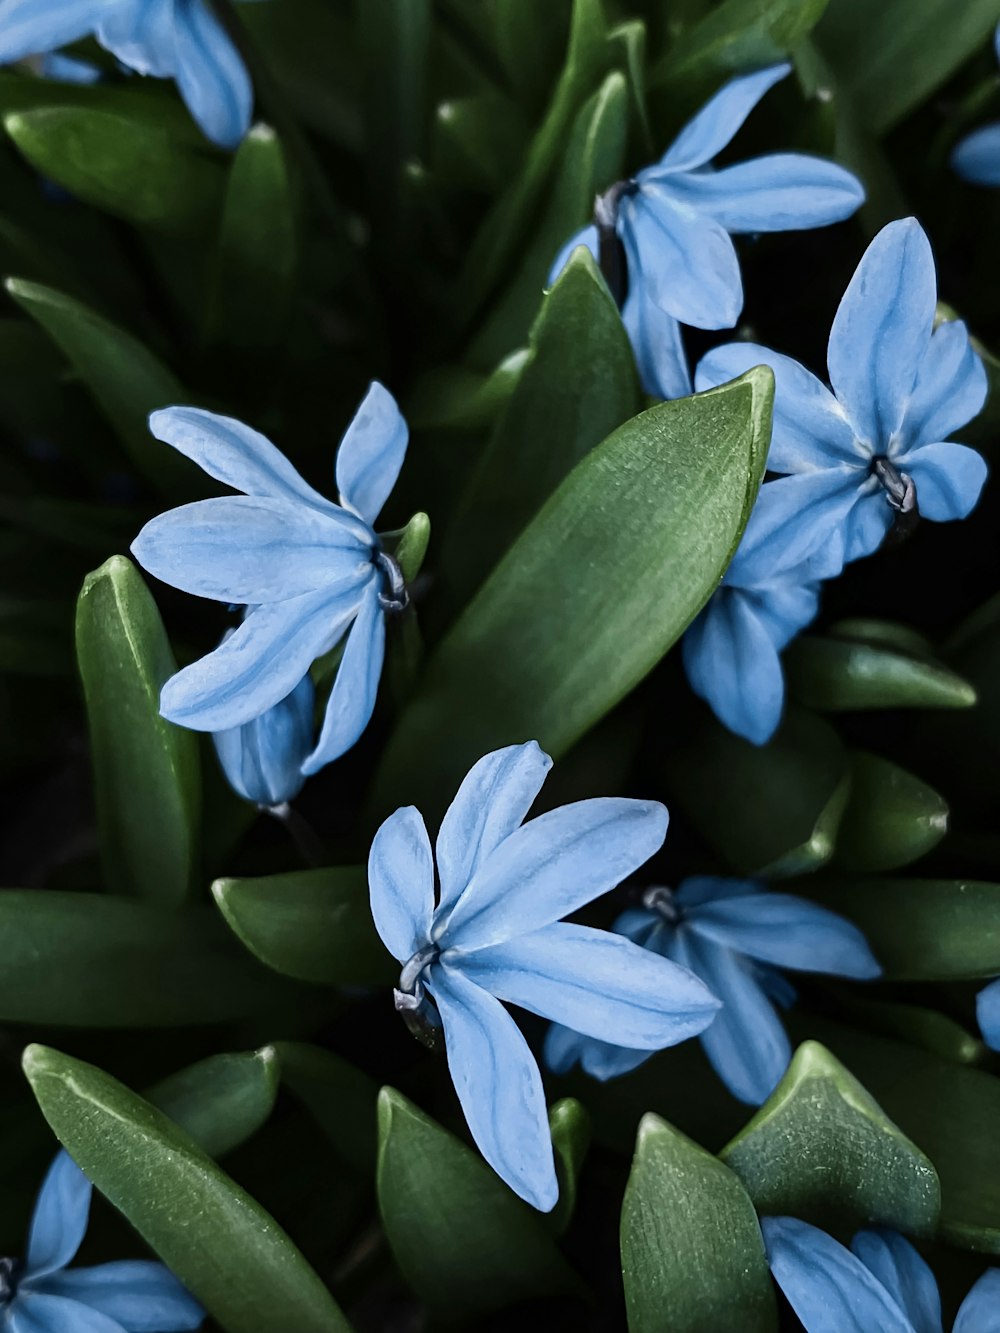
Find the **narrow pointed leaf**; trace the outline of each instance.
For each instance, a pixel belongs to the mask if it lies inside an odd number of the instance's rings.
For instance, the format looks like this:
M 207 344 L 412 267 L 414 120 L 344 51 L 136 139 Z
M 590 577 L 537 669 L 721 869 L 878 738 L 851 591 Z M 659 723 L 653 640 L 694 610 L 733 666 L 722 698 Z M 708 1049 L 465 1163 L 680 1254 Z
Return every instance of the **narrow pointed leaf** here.
M 949 806 L 939 794 L 908 771 L 885 759 L 865 751 L 854 751 L 851 756 L 851 794 L 838 831 L 835 863 L 845 869 L 863 872 L 878 872 L 907 865 L 935 847 L 948 831 Z
M 237 1147 L 253 1134 L 266 1122 L 274 1106 L 280 1083 L 277 1050 L 273 1045 L 254 1051 L 212 1055 L 160 1081 L 147 1094 L 147 1099 L 194 1139 L 205 1153 L 212 1157 L 219 1157 Z
M 567 1097 L 554 1104 L 548 1113 L 559 1184 L 559 1200 L 547 1219 L 554 1234 L 561 1235 L 571 1222 L 576 1205 L 578 1178 L 590 1145 L 591 1135 L 590 1117 L 583 1105 L 574 1098 Z

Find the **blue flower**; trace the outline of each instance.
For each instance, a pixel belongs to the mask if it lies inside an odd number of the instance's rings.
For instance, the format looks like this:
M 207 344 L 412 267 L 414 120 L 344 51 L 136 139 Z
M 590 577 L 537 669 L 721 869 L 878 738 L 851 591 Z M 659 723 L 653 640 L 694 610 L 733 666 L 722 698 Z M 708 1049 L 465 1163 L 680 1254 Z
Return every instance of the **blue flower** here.
M 400 472 L 408 439 L 407 427 L 392 396 L 379 383 L 373 383 L 340 444 L 335 467 L 341 505 L 328 501 L 305 482 L 272 443 L 240 422 L 195 408 L 175 407 L 156 412 L 149 418 L 152 433 L 198 463 L 212 477 L 245 493 L 187 504 L 155 518 L 144 527 L 131 547 L 138 561 L 153 575 L 187 593 L 248 607 L 245 621 L 215 651 L 177 673 L 162 687 L 161 712 L 167 718 L 191 729 L 218 732 L 244 726 L 281 702 L 299 686 L 313 661 L 347 636 L 317 744 L 301 766 L 309 776 L 354 745 L 371 717 L 384 657 L 386 611 L 404 607 L 406 595 L 398 565 L 383 550 L 373 526 Z
M 769 892 L 756 882 L 695 876 L 684 881 L 675 893 L 661 886 L 646 891 L 642 907 L 625 911 L 612 928 L 649 951 L 670 959 L 700 977 L 724 1005 L 720 1013 L 699 1038 L 714 1069 L 735 1098 L 757 1106 L 769 1096 L 787 1068 L 792 1051 L 774 1004 L 786 1007 L 795 999 L 794 989 L 776 968 L 783 968 L 867 980 L 878 976 L 881 970 L 860 930 L 837 914 L 794 895 Z M 551 1028 L 546 1042 L 545 1059 L 554 1072 L 566 1072 L 578 1059 L 586 1073 L 602 1081 L 633 1070 L 653 1053 L 592 1040 L 564 1027 Z
M 1000 186 L 1000 121 L 990 123 L 971 133 L 959 141 L 953 150 L 950 159 L 952 167 L 960 177 L 971 183 L 989 186 Z M 1000 24 L 994 33 L 994 42 L 998 60 L 1000 60 Z
M 58 1153 L 40 1190 L 31 1224 L 25 1261 L 0 1260 L 0 1321 L 6 1333 L 146 1333 L 179 1333 L 201 1327 L 206 1313 L 161 1263 L 140 1260 L 111 1262 L 92 1267 L 68 1269 L 81 1244 L 87 1227 L 92 1186 L 67 1153 Z
M 235 147 L 249 128 L 253 98 L 249 75 L 233 43 L 205 0 L 0 0 L 0 65 L 13 63 L 29 56 L 48 53 L 91 35 L 128 68 L 140 74 L 174 79 L 192 115 L 207 137 L 223 147 Z
M 943 1333 L 941 1303 L 935 1276 L 913 1246 L 896 1232 L 881 1229 L 859 1230 L 848 1249 L 821 1230 L 792 1217 L 766 1217 L 760 1221 L 773 1276 L 807 1333 Z M 1000 1268 L 989 1268 L 973 1286 L 960 1307 L 953 1326 L 953 1333 L 993 1333 L 1000 1325 Z
M 98 83 L 103 78 L 101 69 L 89 62 L 52 52 L 45 56 L 41 65 L 41 73 L 44 78 L 81 85 L 90 85 Z
M 629 290 L 622 311 L 647 393 L 676 398 L 690 392 L 690 380 L 677 321 L 705 329 L 732 327 L 743 306 L 742 280 L 731 234 L 780 231 L 821 226 L 848 218 L 864 200 L 863 187 L 851 173 L 824 159 L 798 154 L 772 154 L 716 170 L 710 161 L 726 147 L 762 96 L 791 71 L 788 63 L 732 79 L 690 121 L 657 164 L 644 168 L 631 180 L 613 187 L 603 199 L 602 229 L 616 232 L 626 255 Z M 583 244 L 599 255 L 599 228 L 591 225 L 573 238 L 558 256 L 549 281 L 555 279 L 575 245 Z
M 992 981 L 979 992 L 976 999 L 977 1020 L 985 1042 L 992 1050 L 1000 1051 L 1000 978 Z
M 308 672 L 290 694 L 258 717 L 238 727 L 213 733 L 213 741 L 220 764 L 231 786 L 243 798 L 267 809 L 282 807 L 296 797 L 304 784 L 303 764 L 314 747 L 313 717 L 315 690 Z
M 555 1205 L 558 1191 L 541 1077 L 534 1056 L 501 999 L 602 1040 L 614 1040 L 648 1051 L 668 1046 L 702 1031 L 719 1006 L 706 987 L 689 972 L 608 932 L 559 921 L 620 882 L 662 846 L 668 814 L 660 803 L 610 798 L 579 801 L 523 822 L 552 763 L 534 741 L 493 752 L 474 764 L 442 821 L 435 846 L 439 891 L 435 906 L 434 859 L 424 822 L 414 807 L 401 808 L 381 826 L 372 845 L 368 866 L 372 913 L 383 943 L 403 965 L 396 1003 L 404 1015 L 442 1028 L 449 1069 L 472 1136 L 486 1160 L 518 1195 L 545 1212 Z
M 936 290 L 934 263 L 928 239 L 914 218 L 889 223 L 870 244 L 839 306 L 829 338 L 828 365 L 833 393 L 796 361 L 752 343 L 731 343 L 707 353 L 697 368 L 695 385 L 700 391 L 724 383 L 759 363 L 769 365 L 775 374 L 775 405 L 768 468 L 789 475 L 779 483 L 768 522 L 779 533 L 785 567 L 814 556 L 821 577 L 836 576 L 845 563 L 876 551 L 898 514 L 916 511 L 935 522 L 965 518 L 977 502 L 986 477 L 986 464 L 976 450 L 947 441 L 952 432 L 976 417 L 986 398 L 987 378 L 963 323 L 954 320 L 935 328 Z

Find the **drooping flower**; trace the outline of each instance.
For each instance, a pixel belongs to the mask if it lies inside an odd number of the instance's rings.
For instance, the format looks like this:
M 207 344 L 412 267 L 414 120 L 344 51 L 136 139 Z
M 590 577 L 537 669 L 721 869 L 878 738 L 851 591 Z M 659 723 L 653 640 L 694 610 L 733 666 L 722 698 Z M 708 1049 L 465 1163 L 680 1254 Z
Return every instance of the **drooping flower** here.
M 311 677 L 308 672 L 290 694 L 258 717 L 238 727 L 213 733 L 213 741 L 220 764 L 232 788 L 245 799 L 263 808 L 271 810 L 282 807 L 295 798 L 304 784 L 303 764 L 314 748 L 313 715 L 315 693 Z
M 1000 1051 L 1000 978 L 992 981 L 979 992 L 976 999 L 977 1018 L 984 1041 L 991 1049 Z
M 249 608 L 243 623 L 218 648 L 169 679 L 161 692 L 161 712 L 167 718 L 191 729 L 216 732 L 243 727 L 288 697 L 301 683 L 313 661 L 344 638 L 345 644 L 318 741 L 301 768 L 308 776 L 341 755 L 354 744 L 371 718 L 384 657 L 386 611 L 404 607 L 406 595 L 398 565 L 383 549 L 373 525 L 394 485 L 405 455 L 409 432 L 393 398 L 381 384 L 373 383 L 340 444 L 335 465 L 341 504 L 331 503 L 305 482 L 274 444 L 238 421 L 195 408 L 175 407 L 155 412 L 150 419 L 152 433 L 198 463 L 210 475 L 244 494 L 200 501 L 171 510 L 147 523 L 131 547 L 137 559 L 152 575 L 188 593 Z
M 634 348 L 646 392 L 673 398 L 690 392 L 690 379 L 678 323 L 711 330 L 735 325 L 743 305 L 742 279 L 731 234 L 783 231 L 823 226 L 848 218 L 864 202 L 864 188 L 850 172 L 824 159 L 802 154 L 771 154 L 717 169 L 710 163 L 728 144 L 762 96 L 790 72 L 790 64 L 779 64 L 729 81 L 684 128 L 660 160 L 611 188 L 599 203 L 594 224 L 580 232 L 559 252 L 549 279 L 554 281 L 574 247 L 583 243 L 599 258 L 602 235 L 616 235 L 624 250 L 628 279 L 622 314 Z
M 988 186 L 1000 186 L 1000 120 L 987 124 L 967 135 L 958 142 L 951 154 L 951 165 L 958 175 L 970 183 Z M 1000 60 L 1000 24 L 994 33 L 994 44 L 998 60 Z
M 207 137 L 223 147 L 236 147 L 249 128 L 254 96 L 249 76 L 238 51 L 206 0 L 0 0 L 0 64 L 9 64 L 34 55 L 50 53 L 90 35 L 127 67 L 138 74 L 174 79 L 192 115 Z
M 770 892 L 757 882 L 697 876 L 684 881 L 676 892 L 660 886 L 646 891 L 642 907 L 626 910 L 612 928 L 645 949 L 669 959 L 698 975 L 722 1002 L 721 1012 L 699 1038 L 713 1068 L 734 1096 L 754 1106 L 765 1101 L 787 1069 L 792 1051 L 775 1005 L 788 1006 L 796 993 L 778 968 L 866 980 L 879 976 L 881 970 L 860 930 L 835 913 L 792 894 Z M 544 1057 L 554 1072 L 566 1072 L 578 1060 L 586 1073 L 602 1081 L 632 1071 L 653 1053 L 587 1039 L 566 1026 L 552 1026 L 547 1037 Z
M 934 1274 L 912 1245 L 896 1232 L 883 1229 L 859 1230 L 848 1249 L 819 1228 L 790 1217 L 765 1217 L 760 1221 L 772 1274 L 807 1333 L 943 1333 L 941 1302 Z M 1000 1325 L 1000 1268 L 988 1268 L 967 1294 L 952 1325 L 953 1333 L 993 1333 Z
M 25 1261 L 0 1259 L 0 1322 L 7 1333 L 130 1333 L 181 1333 L 201 1327 L 206 1314 L 165 1266 L 154 1261 L 128 1260 L 75 1269 L 67 1268 L 78 1251 L 87 1228 L 92 1186 L 65 1151 L 58 1153 L 39 1192 L 31 1224 Z
M 414 807 L 401 808 L 381 826 L 372 845 L 368 866 L 373 918 L 384 944 L 403 965 L 395 1002 L 404 1015 L 442 1029 L 450 1072 L 473 1139 L 489 1164 L 521 1197 L 545 1212 L 554 1206 L 558 1193 L 542 1080 L 534 1057 L 502 1000 L 603 1040 L 616 1040 L 644 1050 L 660 1049 L 698 1033 L 712 1020 L 719 1003 L 692 973 L 614 934 L 559 920 L 619 883 L 661 847 L 668 815 L 659 803 L 615 798 L 584 800 L 524 821 L 552 763 L 534 741 L 489 753 L 472 767 L 442 821 L 435 846 L 439 888 L 435 906 L 434 854 L 422 818 Z
M 828 366 L 832 392 L 798 362 L 752 343 L 731 343 L 707 353 L 696 370 L 696 389 L 715 387 L 762 363 L 771 367 L 775 376 L 774 418 L 768 468 L 787 475 L 779 484 L 769 521 L 779 536 L 786 566 L 815 556 L 821 577 L 834 577 L 845 563 L 874 552 L 899 514 L 915 513 L 937 522 L 965 518 L 979 499 L 988 469 L 977 451 L 947 439 L 981 410 L 987 391 L 986 373 L 961 321 L 934 326 L 937 296 L 933 256 L 923 228 L 912 217 L 886 225 L 869 246 L 840 303 L 829 337 Z

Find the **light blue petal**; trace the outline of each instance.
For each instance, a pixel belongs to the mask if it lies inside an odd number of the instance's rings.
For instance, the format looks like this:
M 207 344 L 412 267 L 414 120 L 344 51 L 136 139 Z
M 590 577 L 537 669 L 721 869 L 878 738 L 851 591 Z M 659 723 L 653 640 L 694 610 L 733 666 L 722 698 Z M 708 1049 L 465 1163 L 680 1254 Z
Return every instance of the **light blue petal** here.
M 98 42 L 128 68 L 139 74 L 157 77 L 172 77 L 176 69 L 177 4 L 172 0 L 131 0 L 131 3 L 106 4 L 95 34 Z
M 544 1057 L 546 1065 L 556 1074 L 566 1074 L 578 1061 L 586 1074 L 601 1083 L 631 1072 L 649 1059 L 654 1052 L 649 1050 L 632 1050 L 584 1036 L 554 1022 L 549 1028 L 544 1043 Z
M 960 140 L 951 154 L 951 165 L 958 175 L 970 183 L 987 186 L 1000 186 L 1000 121 L 986 125 Z
M 200 1328 L 206 1313 L 163 1264 L 150 1261 L 127 1260 L 57 1273 L 46 1281 L 45 1293 L 75 1300 L 118 1322 L 129 1333 L 183 1333 Z
M 692 391 L 691 377 L 680 324 L 658 306 L 651 296 L 648 285 L 640 280 L 641 269 L 631 234 L 627 230 L 623 240 L 629 272 L 637 274 L 637 281 L 629 283 L 629 289 L 622 312 L 622 318 L 632 346 L 644 392 L 662 399 L 673 399 L 689 395 Z
M 396 482 L 405 457 L 408 440 L 408 427 L 392 394 L 377 381 L 373 381 L 341 441 L 336 459 L 336 477 L 341 503 L 357 512 L 367 524 L 373 526 Z
M 25 1264 L 27 1276 L 39 1277 L 64 1267 L 72 1260 L 81 1244 L 87 1228 L 92 1187 L 82 1171 L 65 1151 L 60 1151 L 49 1168 L 38 1195 L 30 1227 Z
M 579 246 L 583 246 L 589 250 L 595 261 L 599 261 L 599 246 L 597 230 L 594 225 L 589 225 L 578 232 L 561 248 L 550 269 L 547 280 L 547 287 L 551 287 L 561 273 L 573 251 Z
M 596 798 L 570 804 L 545 813 L 516 829 L 479 867 L 451 913 L 435 922 L 435 937 L 442 948 L 480 949 L 547 926 L 606 892 L 645 862 L 663 844 L 669 816 L 661 803 L 621 798 Z
M 358 611 L 369 582 L 332 598 L 326 590 L 285 601 L 254 607 L 234 634 L 216 649 L 170 678 L 161 690 L 160 707 L 163 716 L 183 726 L 202 731 L 223 731 L 247 723 L 286 697 L 305 674 L 312 662 L 335 644 Z
M 430 842 L 421 814 L 413 807 L 405 807 L 398 810 L 383 823 L 376 834 L 369 853 L 368 866 L 371 911 L 378 932 L 387 950 L 403 964 L 428 943 L 434 904 L 434 872 Z
M 440 885 L 439 912 L 443 915 L 450 911 L 480 865 L 525 819 L 553 763 L 534 740 L 495 751 L 481 758 L 467 774 L 441 823 L 436 843 L 436 856 Z
M 791 153 L 763 156 L 717 170 L 691 172 L 664 180 L 663 187 L 680 203 L 717 222 L 731 233 L 776 232 L 825 226 L 851 216 L 865 200 L 864 187 L 852 173 L 834 163 L 818 157 Z
M 43 59 L 41 65 L 41 73 L 44 78 L 83 86 L 94 85 L 103 78 L 101 69 L 87 62 L 56 53 L 49 53 Z
M 270 808 L 293 800 L 305 782 L 300 766 L 313 747 L 314 686 L 308 672 L 290 695 L 257 718 L 240 727 L 213 734 L 213 742 L 222 768 L 232 788 L 245 799 Z
M 48 0 L 47 4 L 35 0 L 4 0 L 0 5 L 0 64 L 8 64 L 70 44 L 92 32 L 106 6 L 104 0 Z
M 450 950 L 445 959 L 494 996 L 596 1039 L 632 1049 L 658 1050 L 697 1035 L 711 1022 L 720 1005 L 700 979 L 674 963 L 615 934 L 585 926 L 558 923 L 470 954 Z
M 752 880 L 741 880 L 715 876 L 693 876 L 687 878 L 680 884 L 675 893 L 675 902 L 683 909 L 685 916 L 688 911 L 705 903 L 737 897 L 753 896 L 761 891 L 762 883 Z
M 844 463 L 868 463 L 869 456 L 858 444 L 842 407 L 826 386 L 796 361 L 754 343 L 736 342 L 713 349 L 700 361 L 695 374 L 695 387 L 699 392 L 726 383 L 758 365 L 768 365 L 775 375 L 774 409 L 768 469 L 779 473 L 794 473 L 818 470 Z
M 340 523 L 338 517 L 297 502 L 245 496 L 228 496 L 198 501 L 169 510 L 148 522 L 131 545 L 132 554 L 148 572 L 179 590 L 228 604 L 255 604 L 283 601 L 326 588 L 332 593 L 363 581 L 372 569 L 370 547 L 360 542 L 351 526 Z
M 702 166 L 716 156 L 732 139 L 751 111 L 768 90 L 789 73 L 792 67 L 786 62 L 731 79 L 682 130 L 659 163 L 640 173 L 639 179 L 690 170 Z
M 988 473 L 986 462 L 976 450 L 957 443 L 929 443 L 900 455 L 899 464 L 915 483 L 918 509 L 923 517 L 937 521 L 950 521 L 967 517 L 977 503 Z
M 179 90 L 194 119 L 208 138 L 223 148 L 235 148 L 249 130 L 253 106 L 253 91 L 249 75 L 237 50 L 223 27 L 203 0 L 186 0 L 176 8 L 175 52 L 177 65 L 175 75 Z
M 895 1333 L 914 1333 L 911 1324 L 895 1302 L 859 1259 L 845 1247 L 821 1230 L 792 1217 L 761 1218 L 761 1226 L 773 1276 L 808 1333 Z
M 788 576 L 751 593 L 751 598 L 759 619 L 775 648 L 780 651 L 807 625 L 816 617 L 819 601 L 819 585 L 815 583 L 801 584 L 792 576 Z
M 1000 1333 L 1000 1268 L 990 1268 L 974 1284 L 959 1309 L 953 1327 L 953 1333 Z
M 551 1211 L 559 1196 L 542 1079 L 533 1056 L 517 1025 L 499 1002 L 460 973 L 441 963 L 432 967 L 427 981 L 442 1018 L 449 1070 L 472 1137 L 486 1161 L 517 1194 L 540 1211 Z
M 934 331 L 926 354 L 919 368 L 912 398 L 907 408 L 900 434 L 907 450 L 922 444 L 944 441 L 978 414 L 984 405 L 988 390 L 987 376 L 981 359 L 972 346 L 965 324 L 957 320 L 942 324 Z
M 977 1019 L 985 1042 L 991 1049 L 1000 1051 L 1000 977 L 987 985 L 977 994 L 976 1005 Z
M 862 932 L 850 922 L 832 911 L 792 894 L 760 892 L 750 895 L 718 899 L 687 909 L 686 920 L 700 936 L 766 963 L 809 972 L 825 973 L 857 979 L 874 979 L 882 972 Z
M 371 718 L 375 705 L 385 654 L 385 613 L 379 600 L 378 583 L 369 584 L 348 638 L 329 697 L 319 738 L 314 749 L 302 765 L 302 772 L 309 776 L 340 757 L 357 742 Z
M 57 1296 L 26 1291 L 18 1294 L 12 1307 L 5 1314 L 5 1333 L 57 1333 L 128 1333 L 119 1322 L 76 1301 Z
M 870 445 L 874 454 L 883 454 L 899 429 L 930 341 L 936 304 L 936 281 L 933 255 L 925 233 L 914 218 L 889 223 L 871 242 L 843 297 L 833 322 L 828 348 L 829 379 L 859 438 Z
M 852 1240 L 851 1249 L 895 1301 L 911 1322 L 915 1333 L 942 1333 L 941 1303 L 936 1281 L 930 1269 L 912 1245 L 896 1232 L 883 1229 L 871 1229 L 858 1232 Z
M 712 1024 L 699 1037 L 711 1065 L 733 1096 L 750 1105 L 760 1105 L 768 1097 L 787 1069 L 791 1056 L 791 1048 L 780 1019 L 749 963 L 729 950 L 700 939 L 693 931 L 683 928 L 676 932 L 669 946 L 671 958 L 698 973 L 724 1005 Z
M 707 329 L 730 327 L 737 321 L 744 301 L 738 258 L 728 233 L 719 224 L 677 204 L 660 186 L 651 183 L 621 202 L 620 226 L 623 236 L 628 235 L 628 253 L 637 260 L 629 266 L 629 287 L 641 283 L 652 301 L 668 314 L 686 324 Z

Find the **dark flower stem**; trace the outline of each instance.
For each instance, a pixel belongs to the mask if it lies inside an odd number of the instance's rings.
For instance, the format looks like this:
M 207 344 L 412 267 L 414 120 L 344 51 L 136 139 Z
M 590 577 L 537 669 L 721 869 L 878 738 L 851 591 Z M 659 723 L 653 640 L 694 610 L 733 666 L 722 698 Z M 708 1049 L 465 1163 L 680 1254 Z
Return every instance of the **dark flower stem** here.
M 327 850 L 319 836 L 306 819 L 287 802 L 274 806 L 262 807 L 268 814 L 283 824 L 302 858 L 309 867 L 316 868 L 325 865 L 328 859 Z

